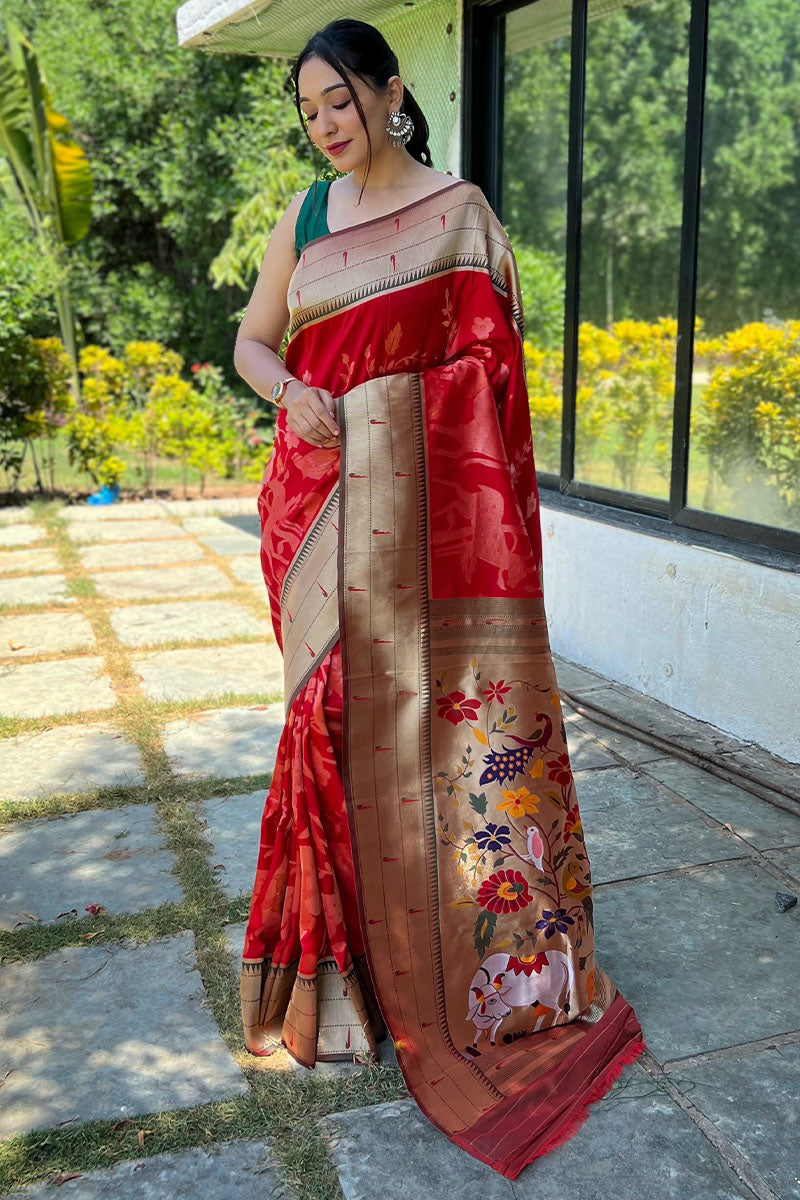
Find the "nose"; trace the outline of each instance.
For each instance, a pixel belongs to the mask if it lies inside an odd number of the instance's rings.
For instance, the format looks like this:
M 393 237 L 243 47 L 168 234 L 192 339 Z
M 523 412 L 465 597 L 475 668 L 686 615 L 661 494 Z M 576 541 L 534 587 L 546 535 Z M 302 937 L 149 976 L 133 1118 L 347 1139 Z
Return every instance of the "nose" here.
M 332 108 L 322 105 L 318 111 L 318 118 L 317 125 L 320 135 L 325 141 L 329 140 L 330 134 L 334 132 L 337 128 Z

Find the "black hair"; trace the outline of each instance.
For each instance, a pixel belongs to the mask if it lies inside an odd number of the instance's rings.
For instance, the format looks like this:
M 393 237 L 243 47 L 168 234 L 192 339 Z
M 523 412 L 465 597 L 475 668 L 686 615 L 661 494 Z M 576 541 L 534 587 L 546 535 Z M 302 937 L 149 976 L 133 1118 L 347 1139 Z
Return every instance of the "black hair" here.
M 363 126 L 367 130 L 366 120 L 362 105 L 347 74 L 355 75 L 375 91 L 385 88 L 391 76 L 400 74 L 397 57 L 380 31 L 372 25 L 356 19 L 342 18 L 333 21 L 313 34 L 301 51 L 292 69 L 292 76 L 297 112 L 310 140 L 300 106 L 298 81 L 299 71 L 303 63 L 312 56 L 318 57 L 340 73 L 349 90 Z M 433 167 L 428 141 L 429 125 L 419 105 L 407 86 L 404 86 L 402 109 L 410 116 L 414 124 L 413 135 L 405 147 L 410 154 L 424 165 Z M 368 138 L 368 158 L 364 184 L 372 162 L 372 148 Z

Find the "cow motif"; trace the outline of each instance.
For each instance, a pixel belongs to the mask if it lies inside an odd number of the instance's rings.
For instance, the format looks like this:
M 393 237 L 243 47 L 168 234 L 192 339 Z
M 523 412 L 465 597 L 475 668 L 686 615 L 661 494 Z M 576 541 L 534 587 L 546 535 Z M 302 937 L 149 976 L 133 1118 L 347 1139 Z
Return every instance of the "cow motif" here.
M 575 982 L 573 966 L 568 956 L 560 950 L 550 949 L 527 958 L 498 953 L 488 956 L 475 973 L 470 986 L 467 1019 L 475 1025 L 475 1035 L 472 1045 L 466 1048 L 470 1054 L 478 1056 L 478 1038 L 489 1036 L 490 1045 L 495 1047 L 498 1030 L 503 1021 L 516 1007 L 532 1008 L 533 1032 L 556 1024 L 563 1013 L 568 1015 Z

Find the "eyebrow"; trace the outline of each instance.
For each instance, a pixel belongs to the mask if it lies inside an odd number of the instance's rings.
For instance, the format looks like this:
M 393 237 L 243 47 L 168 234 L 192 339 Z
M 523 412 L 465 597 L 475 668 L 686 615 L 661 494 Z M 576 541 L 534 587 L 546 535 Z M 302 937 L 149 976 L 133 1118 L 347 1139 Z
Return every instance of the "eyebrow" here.
M 329 92 L 338 88 L 344 87 L 348 86 L 343 82 L 326 87 L 322 90 L 321 95 L 325 95 Z M 299 97 L 299 102 L 309 102 L 308 97 Z

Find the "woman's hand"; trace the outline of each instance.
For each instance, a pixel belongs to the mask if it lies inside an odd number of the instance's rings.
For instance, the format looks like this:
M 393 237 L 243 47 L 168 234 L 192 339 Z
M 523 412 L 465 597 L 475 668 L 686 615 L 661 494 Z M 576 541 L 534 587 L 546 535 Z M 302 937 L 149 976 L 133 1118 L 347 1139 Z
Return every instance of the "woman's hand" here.
M 307 386 L 299 380 L 294 380 L 287 385 L 283 400 L 283 404 L 286 411 L 286 423 L 298 436 L 311 444 L 326 448 L 334 448 L 339 444 L 340 434 L 336 419 L 337 402 L 331 393 L 324 389 Z

